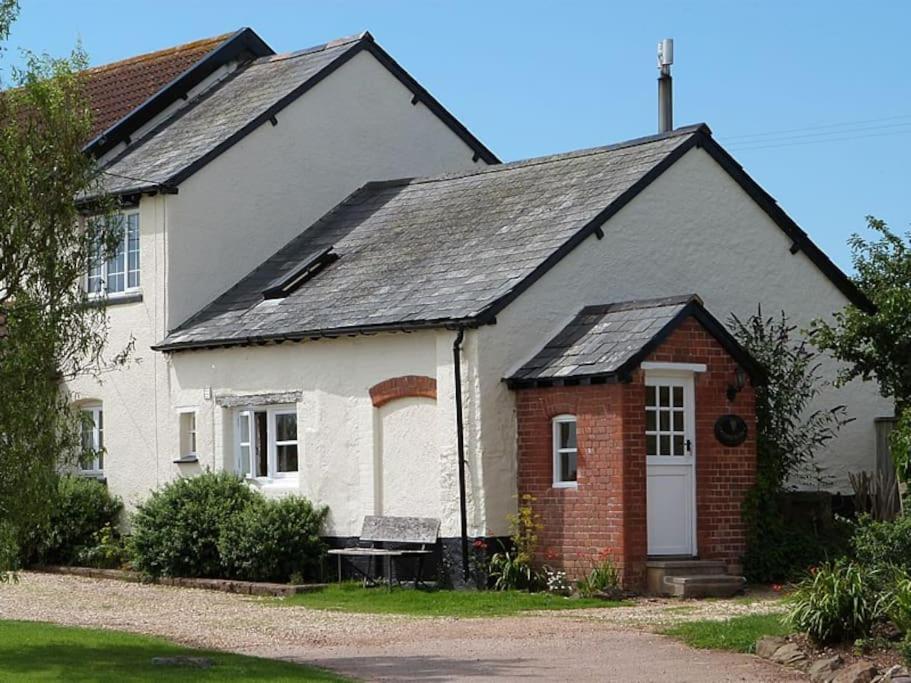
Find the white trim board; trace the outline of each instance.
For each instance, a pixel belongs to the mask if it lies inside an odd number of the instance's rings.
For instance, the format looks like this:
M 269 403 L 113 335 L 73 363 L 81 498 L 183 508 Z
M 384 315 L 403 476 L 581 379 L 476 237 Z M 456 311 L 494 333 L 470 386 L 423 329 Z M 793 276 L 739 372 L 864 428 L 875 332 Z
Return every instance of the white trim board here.
M 663 362 L 649 362 L 648 361 L 640 363 L 640 368 L 645 371 L 665 371 L 684 372 L 701 373 L 707 371 L 707 365 L 702 363 L 685 363 Z

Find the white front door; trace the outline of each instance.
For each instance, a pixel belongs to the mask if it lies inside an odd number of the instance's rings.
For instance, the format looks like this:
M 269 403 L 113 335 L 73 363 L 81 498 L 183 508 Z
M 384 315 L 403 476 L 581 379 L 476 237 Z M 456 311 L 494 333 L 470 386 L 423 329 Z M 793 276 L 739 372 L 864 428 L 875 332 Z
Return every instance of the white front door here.
M 647 529 L 648 555 L 653 556 L 671 555 L 692 556 L 696 554 L 695 531 L 695 480 L 694 399 L 693 376 L 691 372 L 646 372 L 646 401 Z

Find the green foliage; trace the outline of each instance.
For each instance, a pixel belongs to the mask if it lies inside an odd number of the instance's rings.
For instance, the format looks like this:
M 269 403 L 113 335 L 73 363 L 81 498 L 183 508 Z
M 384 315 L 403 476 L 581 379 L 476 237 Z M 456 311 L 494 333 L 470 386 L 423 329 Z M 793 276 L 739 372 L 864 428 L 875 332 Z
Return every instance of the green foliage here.
M 747 496 L 743 506 L 743 514 L 747 527 L 747 551 L 743 562 L 748 580 L 763 582 L 786 580 L 827 556 L 831 542 L 814 529 L 797 527 L 784 518 L 780 506 L 780 495 L 789 483 L 796 480 L 821 481 L 823 473 L 815 464 L 815 456 L 836 434 L 839 428 L 848 421 L 843 406 L 814 410 L 810 407 L 818 397 L 823 383 L 818 373 L 819 355 L 803 341 L 795 338 L 796 327 L 790 324 L 784 311 L 778 317 L 765 317 L 760 309 L 744 321 L 732 315 L 731 326 L 737 339 L 764 368 L 767 378 L 766 385 L 755 387 L 757 418 L 757 483 Z
M 581 596 L 590 597 L 599 593 L 615 593 L 620 587 L 620 575 L 613 562 L 603 553 L 596 564 L 587 576 L 577 581 L 577 588 Z
M 872 568 L 883 568 L 894 565 L 911 573 L 911 516 L 901 516 L 891 522 L 874 520 L 866 516 L 860 518 L 855 526 L 854 533 L 851 539 L 853 554 L 859 561 Z
M 911 637 L 906 636 L 899 645 L 898 649 L 903 661 L 906 666 L 911 666 Z
M 242 513 L 256 502 L 258 495 L 238 476 L 225 472 L 214 473 L 208 472 L 194 477 L 177 479 L 152 494 L 150 498 L 137 508 L 132 520 L 132 534 L 129 541 L 130 553 L 134 567 L 139 571 L 150 576 L 221 577 L 223 572 L 219 543 L 220 536 L 233 517 Z
M 911 409 L 906 407 L 901 410 L 895 425 L 889 436 L 890 452 L 896 468 L 896 473 L 900 481 L 911 483 Z
M 309 500 L 299 497 L 287 497 L 279 500 L 269 500 L 262 498 L 228 519 L 221 532 L 218 542 L 224 576 L 247 580 L 288 581 L 294 574 L 297 582 L 317 577 L 326 547 L 319 535 L 328 513 L 328 507 L 315 508 Z
M 542 528 L 539 515 L 534 512 L 533 504 L 536 498 L 526 493 L 522 498 L 517 513 L 508 516 L 511 532 L 511 544 L 508 548 L 501 543 L 501 549 L 490 557 L 489 574 L 497 590 L 506 590 L 523 589 L 531 591 L 540 588 L 543 582 L 541 575 L 534 566 L 534 559 L 538 544 L 538 535 Z
M 714 649 L 748 653 L 753 652 L 757 641 L 764 636 L 785 636 L 792 632 L 779 614 L 755 614 L 735 617 L 721 621 L 715 620 L 691 621 L 684 622 L 668 627 L 662 633 L 681 640 L 691 647 L 703 649 Z
M 888 569 L 884 569 L 888 577 L 888 588 L 884 596 L 885 602 L 884 610 L 889 619 L 906 638 L 911 634 L 911 578 L 905 569 L 893 569 L 890 573 Z
M 819 643 L 842 642 L 868 636 L 874 624 L 884 616 L 885 603 L 882 590 L 882 576 L 877 572 L 855 562 L 842 559 L 819 567 L 814 573 L 799 584 L 790 599 L 791 605 L 788 617 L 788 624 L 798 630 L 804 632 Z
M 0 516 L 20 545 L 33 528 L 46 525 L 60 459 L 74 459 L 80 451 L 80 419 L 60 386 L 60 380 L 93 373 L 125 361 L 126 355 L 114 351 L 112 357 L 104 357 L 108 325 L 103 303 L 90 307 L 82 282 L 99 245 L 106 249 L 117 239 L 116 228 L 110 219 L 113 202 L 100 198 L 90 209 L 100 217 L 91 223 L 84 221 L 74 199 L 81 196 L 104 197 L 94 160 L 81 151 L 93 128 L 78 72 L 88 64 L 85 55 L 78 49 L 63 60 L 24 52 L 24 68 L 14 68 L 0 100 L 0 327 L 0 432 L 3 441 L 0 454 Z M 17 3 L 0 0 L 0 40 L 5 39 L 18 9 Z M 0 574 L 11 568 L 9 550 L 0 553 Z
M 119 499 L 111 496 L 106 486 L 99 481 L 74 475 L 63 475 L 58 478 L 51 500 L 51 511 L 46 523 L 36 528 L 30 536 L 27 551 L 29 561 L 44 564 L 78 564 L 82 553 L 96 545 L 99 532 L 106 527 L 113 534 L 123 507 Z
M 836 313 L 832 322 L 822 319 L 814 321 L 811 331 L 813 343 L 846 364 L 838 379 L 843 383 L 858 378 L 878 381 L 883 396 L 895 398 L 900 408 L 911 403 L 911 233 L 900 236 L 892 232 L 884 221 L 868 215 L 868 228 L 877 234 L 877 238 L 867 240 L 856 234 L 849 240 L 855 274 L 852 280 L 877 308 L 872 314 L 851 305 Z
M 76 563 L 80 566 L 117 569 L 129 565 L 129 556 L 123 539 L 117 531 L 110 525 L 106 525 L 93 535 L 93 545 L 82 548 L 77 554 Z

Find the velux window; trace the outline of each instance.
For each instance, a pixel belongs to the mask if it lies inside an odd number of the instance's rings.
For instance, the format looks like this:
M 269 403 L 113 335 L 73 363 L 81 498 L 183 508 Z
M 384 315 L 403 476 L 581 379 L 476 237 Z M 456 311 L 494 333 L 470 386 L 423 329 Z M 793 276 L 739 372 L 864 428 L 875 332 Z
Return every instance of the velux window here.
M 553 418 L 553 487 L 573 487 L 577 485 L 577 446 L 576 417 L 572 415 L 561 415 Z
M 260 479 L 280 479 L 298 476 L 298 450 L 297 415 L 295 406 L 276 406 L 241 409 L 236 413 L 235 435 L 237 463 L 237 470 L 242 476 Z
M 99 476 L 103 473 L 104 465 L 103 411 L 101 405 L 85 406 L 82 411 L 83 416 L 82 429 L 82 444 L 83 454 L 80 460 L 80 471 L 84 474 L 92 476 Z
M 139 212 L 130 212 L 117 215 L 114 219 L 122 229 L 121 237 L 113 253 L 106 256 L 101 244 L 97 245 L 93 261 L 90 266 L 87 278 L 87 291 L 91 294 L 114 294 L 137 290 L 140 286 L 140 257 Z

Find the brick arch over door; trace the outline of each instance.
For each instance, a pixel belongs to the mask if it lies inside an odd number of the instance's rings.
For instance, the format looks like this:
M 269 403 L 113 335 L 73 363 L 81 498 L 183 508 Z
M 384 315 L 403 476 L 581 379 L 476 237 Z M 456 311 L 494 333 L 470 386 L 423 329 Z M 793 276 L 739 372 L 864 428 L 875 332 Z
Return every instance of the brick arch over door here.
M 428 376 L 407 375 L 391 378 L 380 382 L 369 389 L 372 402 L 375 407 L 380 407 L 396 399 L 412 397 L 422 397 L 437 400 L 437 384 L 436 379 Z

